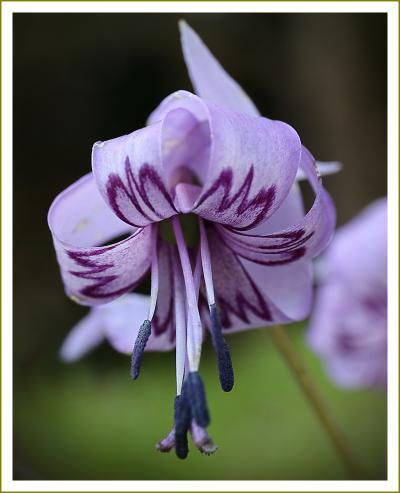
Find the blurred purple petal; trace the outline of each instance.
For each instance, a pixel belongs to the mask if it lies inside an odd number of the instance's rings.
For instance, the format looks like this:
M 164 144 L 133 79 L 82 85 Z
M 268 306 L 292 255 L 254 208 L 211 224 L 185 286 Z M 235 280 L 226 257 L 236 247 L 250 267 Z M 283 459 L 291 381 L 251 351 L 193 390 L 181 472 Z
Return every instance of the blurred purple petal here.
M 48 219 L 66 292 L 76 302 L 86 305 L 101 304 L 112 300 L 133 289 L 145 275 L 150 265 L 150 228 L 134 230 L 116 217 L 105 203 L 98 191 L 92 174 L 88 174 L 61 193 L 54 201 L 50 209 Z M 132 235 L 117 243 L 105 246 L 100 246 L 115 237 L 133 231 Z
M 74 362 L 98 346 L 104 339 L 104 335 L 102 329 L 103 325 L 103 321 L 100 314 L 96 311 L 92 311 L 73 327 L 64 341 L 60 350 L 60 358 L 66 362 Z
M 150 301 L 149 296 L 137 294 L 128 294 L 109 304 L 95 308 L 101 312 L 104 328 L 104 335 L 115 350 L 128 354 L 132 352 L 134 343 L 140 326 L 146 318 L 149 309 Z M 159 335 L 153 330 L 146 346 L 146 350 L 151 351 L 166 351 L 172 349 L 175 345 L 175 340 L 171 336 L 171 331 L 164 331 Z
M 380 199 L 372 204 L 358 216 L 340 229 L 336 235 L 332 244 L 321 262 L 321 285 L 318 290 L 315 310 L 311 321 L 308 339 L 311 346 L 323 359 L 333 380 L 344 387 L 385 386 L 387 376 L 387 203 L 386 199 Z

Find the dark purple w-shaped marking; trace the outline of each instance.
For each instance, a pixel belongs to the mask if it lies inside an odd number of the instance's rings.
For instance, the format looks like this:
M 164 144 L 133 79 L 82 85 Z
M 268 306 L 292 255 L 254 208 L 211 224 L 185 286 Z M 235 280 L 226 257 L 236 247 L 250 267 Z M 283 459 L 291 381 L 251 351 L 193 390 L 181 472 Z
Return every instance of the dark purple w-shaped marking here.
M 136 210 L 143 218 L 146 224 L 156 221 L 148 215 L 140 204 L 139 198 L 160 220 L 170 216 L 164 212 L 157 210 L 151 202 L 146 191 L 146 185 L 149 184 L 161 194 L 170 206 L 173 212 L 177 212 L 172 200 L 161 178 L 153 167 L 146 163 L 141 166 L 139 170 L 137 180 L 135 177 L 128 157 L 125 158 L 124 172 L 127 185 L 124 182 L 119 174 L 115 173 L 110 173 L 106 186 L 106 191 L 109 203 L 118 217 L 125 222 L 138 227 L 143 226 L 143 224 L 134 224 L 121 210 L 118 204 L 118 195 L 122 193 L 129 201 Z
M 84 271 L 76 271 L 70 270 L 69 273 L 76 277 L 95 281 L 92 285 L 86 286 L 78 292 L 84 296 L 100 299 L 119 296 L 132 289 L 140 283 L 142 279 L 136 280 L 132 283 L 113 291 L 104 291 L 104 288 L 119 277 L 115 274 L 111 275 L 106 275 L 107 270 L 114 267 L 114 264 L 110 263 L 96 263 L 91 257 L 101 254 L 108 250 L 114 248 L 114 246 L 110 246 L 88 252 L 80 252 L 66 251 L 67 255 L 78 265 L 88 269 Z M 103 273 L 105 275 L 97 275 Z
M 245 323 L 250 323 L 247 313 L 249 311 L 258 317 L 267 321 L 272 321 L 272 316 L 268 306 L 264 298 L 261 294 L 257 287 L 248 274 L 246 270 L 242 267 L 243 272 L 247 278 L 252 288 L 255 298 L 254 302 L 252 302 L 246 298 L 239 288 L 235 294 L 235 302 L 234 304 L 225 299 L 222 293 L 217 295 L 217 300 L 220 311 L 221 321 L 224 328 L 228 329 L 233 325 L 230 317 L 230 313 L 233 314 Z
M 270 266 L 284 265 L 295 261 L 303 257 L 307 251 L 305 245 L 308 240 L 314 235 L 314 231 L 307 234 L 304 229 L 300 229 L 286 232 L 272 234 L 258 237 L 260 240 L 265 239 L 281 239 L 286 240 L 280 243 L 269 245 L 253 245 L 246 242 L 246 235 L 238 234 L 226 234 L 222 233 L 221 237 L 226 245 L 235 251 L 237 255 L 258 264 Z M 277 256 L 271 260 L 262 256 Z M 249 236 L 249 239 L 257 238 L 257 236 Z M 251 256 L 252 253 L 262 257 L 257 257 Z
M 258 211 L 255 219 L 247 226 L 236 228 L 238 230 L 247 230 L 252 228 L 264 220 L 274 201 L 276 196 L 276 187 L 272 185 L 268 187 L 263 187 L 253 198 L 249 200 L 249 195 L 254 176 L 254 167 L 252 164 L 243 182 L 238 191 L 231 196 L 231 192 L 233 183 L 233 172 L 232 168 L 227 168 L 222 171 L 217 179 L 201 196 L 198 206 L 202 204 L 217 192 L 220 188 L 224 189 L 223 196 L 218 207 L 217 212 L 224 212 L 235 206 L 234 203 L 240 200 L 236 207 L 235 213 L 238 217 L 249 210 Z

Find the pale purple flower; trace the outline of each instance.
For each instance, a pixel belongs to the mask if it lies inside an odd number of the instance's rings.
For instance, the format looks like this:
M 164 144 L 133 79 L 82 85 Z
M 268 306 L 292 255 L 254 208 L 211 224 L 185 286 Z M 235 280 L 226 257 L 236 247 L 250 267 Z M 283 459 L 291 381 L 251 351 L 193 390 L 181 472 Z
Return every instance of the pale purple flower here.
M 345 387 L 385 386 L 387 378 L 387 200 L 383 198 L 376 201 L 367 207 L 360 215 L 338 230 L 331 245 L 321 261 L 320 267 L 322 283 L 318 290 L 315 307 L 308 336 L 310 345 L 322 358 L 332 379 L 339 385 Z
M 302 145 L 296 131 L 287 124 L 261 117 L 254 105 L 240 87 L 223 69 L 191 28 L 181 22 L 183 52 L 197 95 L 181 90 L 166 98 L 150 116 L 146 127 L 124 136 L 94 145 L 92 157 L 93 172 L 83 177 L 56 198 L 49 212 L 49 222 L 66 292 L 73 300 L 85 305 L 100 305 L 113 300 L 135 288 L 150 270 L 151 274 L 151 300 L 147 316 L 138 333 L 132 356 L 132 377 L 137 378 L 148 337 L 155 345 L 157 340 L 176 347 L 177 396 L 175 406 L 175 430 L 157 446 L 162 451 L 175 447 L 179 457 L 187 456 L 187 431 L 191 429 L 193 439 L 202 451 L 210 453 L 214 448 L 205 430 L 210 421 L 203 384 L 198 372 L 205 327 L 209 328 L 218 361 L 220 380 L 223 390 L 228 391 L 233 388 L 233 371 L 228 347 L 222 334 L 257 327 L 300 320 L 308 315 L 311 305 L 311 260 L 325 248 L 334 230 L 335 212 L 331 200 L 324 189 L 313 157 Z M 311 209 L 305 215 L 296 177 L 299 173 L 307 178 L 316 196 Z M 199 239 L 195 245 L 189 244 L 179 218 L 190 215 L 199 233 Z M 116 244 L 105 244 L 122 233 L 128 236 Z M 132 325 L 138 324 L 134 315 Z

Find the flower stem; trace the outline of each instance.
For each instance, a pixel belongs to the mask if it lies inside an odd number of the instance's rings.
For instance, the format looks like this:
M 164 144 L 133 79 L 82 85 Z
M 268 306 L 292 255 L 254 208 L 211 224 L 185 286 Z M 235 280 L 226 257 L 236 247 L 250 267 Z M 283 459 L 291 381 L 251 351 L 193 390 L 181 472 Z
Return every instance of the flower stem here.
M 319 419 L 321 423 L 352 479 L 360 479 L 364 477 L 361 469 L 346 438 L 332 416 L 314 383 L 304 365 L 299 355 L 296 351 L 284 327 L 282 326 L 275 326 L 267 330 L 272 334 L 274 342 L 285 360 L 296 379 L 299 385 Z

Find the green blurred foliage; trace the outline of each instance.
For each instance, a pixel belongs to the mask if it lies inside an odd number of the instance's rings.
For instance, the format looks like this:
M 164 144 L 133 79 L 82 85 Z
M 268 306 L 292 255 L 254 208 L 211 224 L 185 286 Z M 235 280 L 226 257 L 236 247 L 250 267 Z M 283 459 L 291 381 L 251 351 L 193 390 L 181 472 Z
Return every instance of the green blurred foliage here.
M 133 383 L 129 377 L 129 358 L 117 355 L 111 364 L 104 348 L 82 361 L 71 366 L 60 366 L 51 372 L 44 371 L 25 379 L 16 397 L 15 408 L 16 477 L 38 479 L 126 480 L 141 479 L 218 479 L 223 480 L 346 479 L 347 475 L 320 425 L 274 345 L 266 329 L 230 336 L 236 376 L 235 389 L 227 395 L 219 389 L 214 356 L 208 343 L 205 348 L 201 368 L 204 377 L 212 420 L 209 432 L 220 447 L 212 457 L 201 455 L 193 445 L 187 461 L 180 461 L 174 454 L 159 454 L 153 446 L 170 431 L 175 384 L 173 354 L 146 354 L 140 379 Z M 304 345 L 302 327 L 294 326 L 288 328 L 295 344 L 322 390 L 323 395 L 352 444 L 368 479 L 384 479 L 386 475 L 386 394 L 378 391 L 345 391 L 334 387 L 326 378 L 318 360 Z

